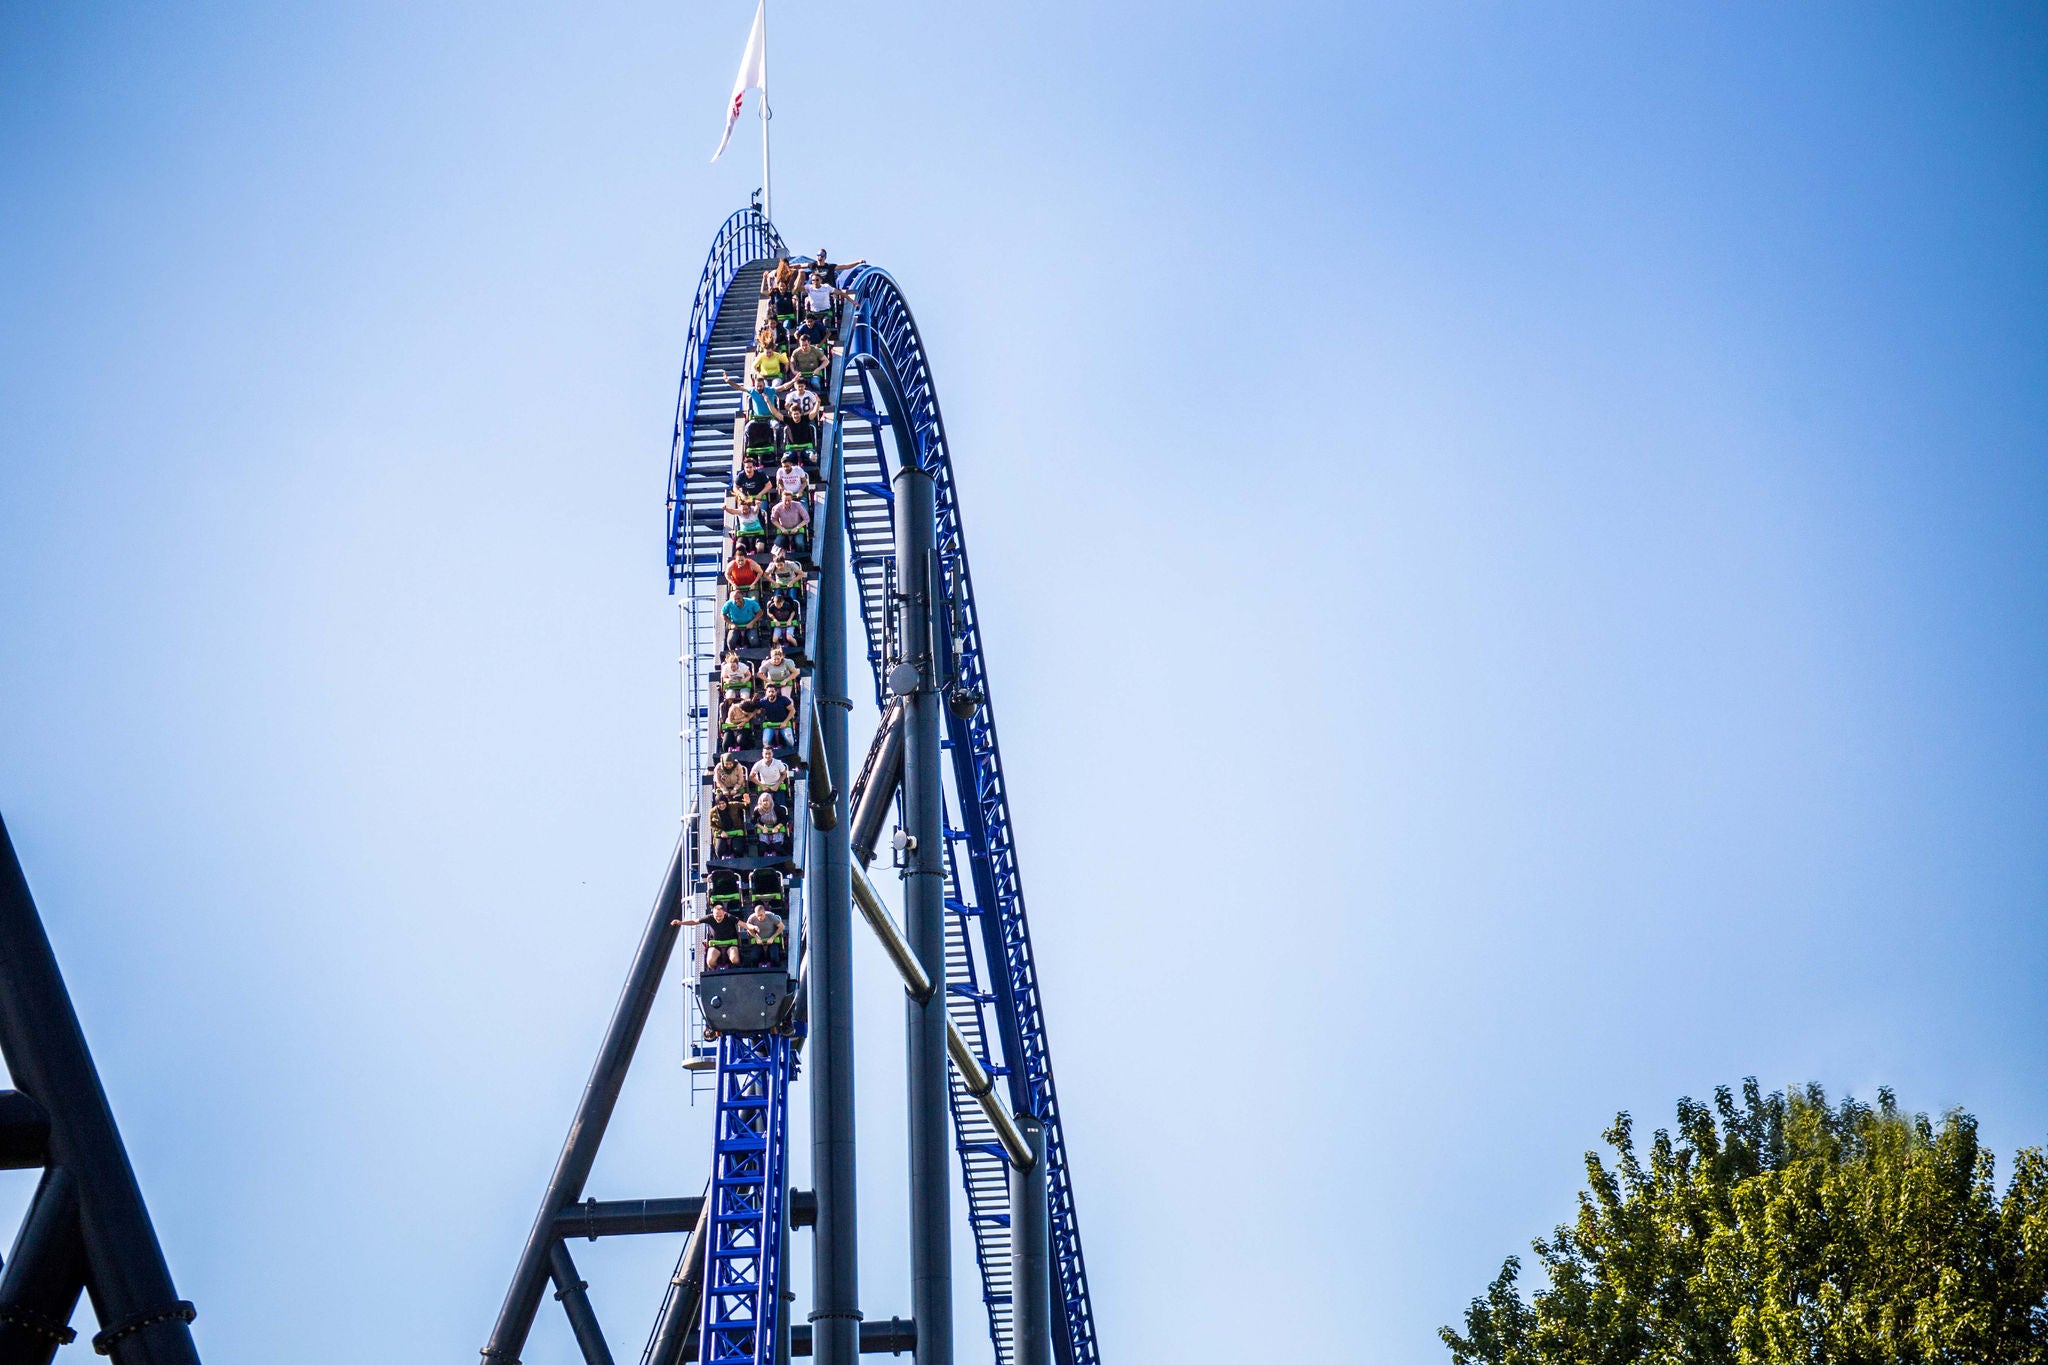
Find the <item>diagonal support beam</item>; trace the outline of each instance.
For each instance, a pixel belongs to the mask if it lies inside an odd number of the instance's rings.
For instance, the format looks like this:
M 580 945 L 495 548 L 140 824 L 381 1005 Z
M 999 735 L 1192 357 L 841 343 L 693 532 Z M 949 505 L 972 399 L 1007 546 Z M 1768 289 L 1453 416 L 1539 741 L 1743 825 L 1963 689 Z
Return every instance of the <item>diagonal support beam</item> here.
M 679 839 L 597 1059 L 498 1316 L 481 1355 L 494 1365 L 517 1365 L 550 1273 L 551 1249 L 559 1244 L 554 1224 L 558 1216 L 581 1195 L 649 1015 L 660 982 L 678 936 L 671 920 L 677 917 L 682 894 L 687 833 Z
M 50 1159 L 76 1181 L 88 1286 L 102 1331 L 94 1338 L 95 1349 L 120 1365 L 199 1365 L 189 1326 L 195 1312 L 190 1302 L 180 1300 L 62 975 L 4 825 L 0 821 L 0 1052 L 15 1083 L 48 1113 Z
M 1037 1160 L 1032 1146 L 996 1092 L 994 1080 L 949 1016 L 946 1022 L 946 1048 L 968 1091 L 976 1100 L 998 1135 L 1015 1169 L 1027 1173 Z M 907 993 L 920 1005 L 930 1002 L 937 989 L 860 866 L 852 867 L 854 898 L 864 917 L 903 979 Z
M 550 1276 L 556 1287 L 555 1298 L 562 1303 L 573 1333 L 586 1365 L 615 1365 L 587 1294 L 587 1283 L 581 1280 L 569 1251 L 563 1242 L 556 1240 L 549 1249 Z
M 57 1349 L 76 1337 L 69 1325 L 85 1283 L 86 1266 L 75 1180 L 61 1167 L 49 1167 L 43 1174 L 0 1278 L 0 1360 L 15 1365 L 50 1365 Z

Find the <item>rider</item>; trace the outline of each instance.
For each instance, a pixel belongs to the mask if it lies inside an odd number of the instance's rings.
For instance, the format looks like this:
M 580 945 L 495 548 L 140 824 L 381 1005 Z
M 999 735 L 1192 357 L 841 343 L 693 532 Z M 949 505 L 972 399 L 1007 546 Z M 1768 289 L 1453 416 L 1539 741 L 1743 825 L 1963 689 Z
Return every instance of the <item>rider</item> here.
M 819 249 L 810 268 L 811 275 L 821 277 L 828 286 L 837 286 L 837 273 L 842 270 L 849 270 L 866 263 L 864 258 L 842 264 L 830 263 L 827 253 L 824 249 Z
M 766 496 L 774 477 L 774 472 L 762 464 L 756 454 L 749 452 L 744 457 L 742 470 L 734 478 L 734 487 L 744 495 L 758 499 Z
M 749 497 L 735 489 L 730 496 L 730 500 L 737 500 L 734 512 L 733 546 L 736 553 L 751 554 L 764 549 L 768 534 L 761 500 Z
M 829 362 L 829 353 L 813 339 L 800 336 L 798 344 L 790 353 L 789 358 L 792 371 L 797 379 L 813 387 L 820 385 Z
M 757 667 L 756 676 L 762 684 L 790 688 L 800 676 L 800 667 L 793 661 L 786 658 L 782 646 L 772 646 L 768 657 Z
M 806 412 L 789 415 L 784 424 L 784 438 L 785 460 L 795 460 L 802 468 L 814 468 L 817 462 L 816 449 L 819 436 L 819 425 L 814 416 Z
M 786 852 L 789 832 L 785 814 L 769 792 L 762 792 L 748 812 L 760 854 L 765 857 L 774 857 Z
M 805 569 L 801 563 L 789 558 L 785 549 L 778 545 L 772 552 L 771 560 L 765 571 L 764 577 L 770 591 L 795 598 L 800 594 L 805 582 Z
M 670 922 L 676 926 L 704 926 L 704 970 L 716 970 L 723 966 L 737 967 L 742 965 L 742 921 L 730 912 L 726 904 L 714 901 L 707 916 L 676 919 Z
M 763 745 L 759 759 L 749 770 L 749 775 L 755 791 L 765 794 L 786 791 L 793 769 L 774 754 L 773 746 Z
M 727 697 L 751 694 L 754 686 L 754 673 L 752 667 L 735 652 L 729 652 L 725 656 L 719 677 L 721 691 Z
M 721 614 L 728 626 L 727 639 L 728 648 L 752 647 L 759 628 L 762 615 L 762 604 L 754 598 L 734 594 L 721 606 Z
M 796 599 L 777 592 L 769 597 L 764 607 L 764 618 L 771 631 L 770 645 L 801 648 L 801 616 Z
M 720 373 L 727 385 L 741 392 L 742 400 L 741 411 L 746 420 L 743 451 L 772 457 L 776 446 L 776 422 L 782 415 L 773 390 L 756 375 L 749 371 L 746 384 L 735 382 L 727 371 L 721 369 Z
M 774 534 L 776 545 L 785 547 L 793 553 L 801 554 L 805 552 L 808 540 L 807 532 L 810 522 L 810 514 L 802 501 L 785 494 L 769 514 L 768 523 Z
M 752 940 L 754 965 L 781 966 L 786 965 L 786 926 L 784 920 L 762 903 L 757 903 L 742 926 Z
M 778 324 L 785 325 L 793 321 L 797 313 L 802 279 L 802 274 L 792 262 L 785 258 L 773 269 L 764 273 L 762 288 L 770 300 L 770 309 Z
M 793 447 L 783 458 L 774 475 L 774 483 L 781 496 L 803 499 L 809 491 L 810 479 L 796 451 Z
M 720 800 L 711 807 L 710 816 L 714 858 L 727 858 L 741 856 L 747 834 L 746 821 L 746 807 L 744 801 Z
M 764 746 L 784 746 L 793 748 L 796 743 L 796 728 L 795 709 L 791 699 L 783 695 L 779 688 L 771 686 L 754 708 L 757 722 L 761 725 L 761 735 Z
M 728 704 L 721 720 L 721 745 L 727 751 L 733 753 L 752 747 L 758 719 L 756 704 L 746 695 L 740 695 Z
M 724 577 L 737 593 L 750 596 L 763 576 L 761 566 L 749 555 L 736 552 L 724 568 Z
M 715 795 L 721 799 L 744 798 L 747 792 L 750 771 L 739 759 L 738 754 L 727 752 L 713 768 L 711 773 Z
M 761 328 L 756 339 L 756 346 L 750 364 L 752 375 L 772 388 L 782 382 L 789 372 L 789 357 L 777 345 L 777 328 L 770 324 Z

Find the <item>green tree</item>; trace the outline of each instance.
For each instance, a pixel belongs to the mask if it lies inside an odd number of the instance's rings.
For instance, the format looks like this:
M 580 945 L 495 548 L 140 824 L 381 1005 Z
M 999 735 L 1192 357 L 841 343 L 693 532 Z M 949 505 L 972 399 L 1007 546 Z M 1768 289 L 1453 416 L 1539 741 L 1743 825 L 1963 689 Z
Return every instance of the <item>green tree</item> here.
M 1515 1256 L 1465 1313 L 1464 1331 L 1440 1331 L 1457 1365 L 1820 1365 L 2048 1365 L 2048 1165 L 2040 1148 L 2022 1149 L 2002 1198 L 1971 1115 L 1952 1110 L 1936 1127 L 1925 1115 L 1903 1116 L 1886 1089 L 1874 1108 L 1849 1099 L 1832 1108 L 1820 1087 L 1763 1096 L 1753 1078 L 1744 1083 L 1741 1104 L 1723 1087 L 1711 1107 L 1683 1098 L 1677 1106 L 1677 1139 L 1660 1129 L 1641 1158 L 1625 1112 L 1604 1135 L 1614 1166 L 1590 1151 L 1576 1219 L 1533 1245 L 1548 1283 L 1525 1300 Z

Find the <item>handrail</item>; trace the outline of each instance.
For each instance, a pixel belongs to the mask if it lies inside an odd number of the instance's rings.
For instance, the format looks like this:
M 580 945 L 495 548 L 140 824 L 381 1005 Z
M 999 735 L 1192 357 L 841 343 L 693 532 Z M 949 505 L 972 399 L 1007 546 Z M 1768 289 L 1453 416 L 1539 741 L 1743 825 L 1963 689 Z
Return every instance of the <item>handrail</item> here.
M 685 360 L 679 387 L 669 470 L 667 506 L 668 525 L 667 548 L 671 595 L 676 589 L 684 549 L 685 479 L 694 442 L 694 421 L 700 399 L 701 382 L 721 301 L 740 269 L 750 262 L 780 256 L 788 250 L 778 232 L 757 207 L 749 206 L 730 215 L 716 234 L 695 294 L 685 346 Z

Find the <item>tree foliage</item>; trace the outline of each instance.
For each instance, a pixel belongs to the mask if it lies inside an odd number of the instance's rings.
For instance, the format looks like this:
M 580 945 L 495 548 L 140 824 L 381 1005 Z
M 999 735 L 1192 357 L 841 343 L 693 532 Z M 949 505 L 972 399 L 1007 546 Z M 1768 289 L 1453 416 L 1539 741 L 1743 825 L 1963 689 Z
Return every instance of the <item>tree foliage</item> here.
M 1744 1084 L 1741 1104 L 1723 1087 L 1711 1107 L 1683 1098 L 1677 1108 L 1677 1139 L 1658 1129 L 1643 1161 L 1625 1112 L 1603 1136 L 1613 1153 L 1613 1168 L 1591 1151 L 1576 1219 L 1533 1245 L 1548 1284 L 1526 1300 L 1517 1285 L 1521 1261 L 1511 1256 L 1484 1296 L 1471 1302 L 1462 1332 L 1440 1329 L 1457 1365 L 1712 1365 L 1967 1365 L 2048 1365 L 2048 1164 L 2039 1148 L 2023 1149 L 2002 1199 L 1995 1185 L 1993 1155 L 1979 1146 L 1974 1118 L 1953 1110 L 1936 1126 L 1923 1115 L 1903 1116 L 1886 1089 L 1874 1108 L 1849 1099 L 1832 1108 L 1820 1087 L 1764 1097 L 1753 1078 Z

